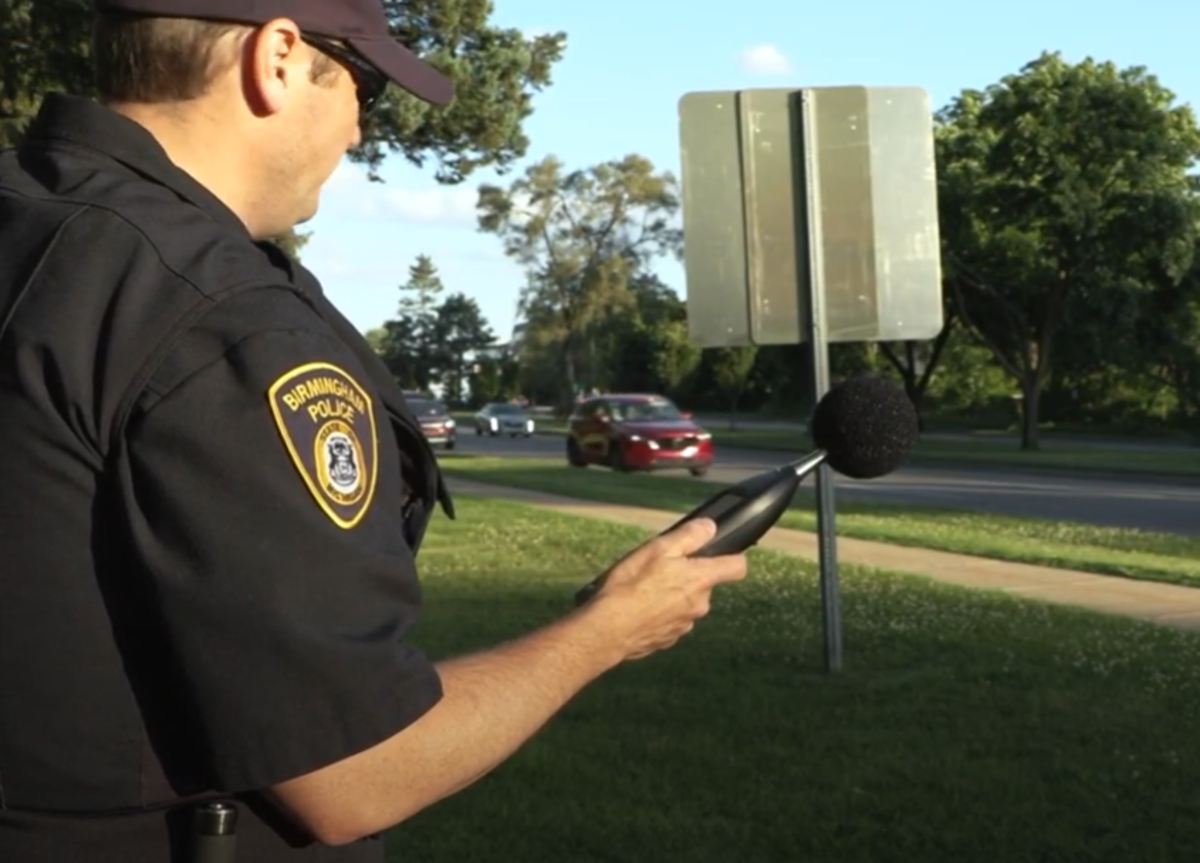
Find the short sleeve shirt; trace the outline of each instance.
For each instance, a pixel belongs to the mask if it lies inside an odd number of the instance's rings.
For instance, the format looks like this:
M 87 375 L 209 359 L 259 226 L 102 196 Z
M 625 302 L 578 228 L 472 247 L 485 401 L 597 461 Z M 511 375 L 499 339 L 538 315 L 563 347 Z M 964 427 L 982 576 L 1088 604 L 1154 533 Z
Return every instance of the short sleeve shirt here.
M 266 806 L 257 791 L 361 752 L 406 728 L 442 697 L 436 668 L 408 636 L 421 606 L 413 549 L 413 500 L 441 480 L 419 435 L 405 437 L 403 396 L 305 271 L 282 263 L 280 254 L 253 242 L 233 214 L 177 167 L 143 128 L 86 99 L 50 96 L 21 150 L 0 153 L 0 445 L 9 465 L 0 488 L 0 686 L 0 859 L 89 861 L 87 848 L 118 840 L 128 863 L 161 859 L 171 831 L 167 809 L 197 795 L 241 795 L 241 852 L 256 860 L 382 860 L 381 842 L 369 840 L 339 849 L 316 849 Z

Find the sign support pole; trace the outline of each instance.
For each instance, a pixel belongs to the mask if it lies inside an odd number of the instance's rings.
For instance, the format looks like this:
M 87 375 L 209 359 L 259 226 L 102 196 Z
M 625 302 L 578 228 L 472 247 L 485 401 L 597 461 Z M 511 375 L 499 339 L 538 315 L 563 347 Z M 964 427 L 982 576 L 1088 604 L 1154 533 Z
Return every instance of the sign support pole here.
M 801 150 L 796 195 L 796 271 L 808 322 L 807 341 L 810 347 L 811 379 L 814 405 L 829 391 L 830 379 L 821 208 L 821 194 L 815 136 L 816 123 L 814 97 L 808 90 L 801 90 L 792 105 L 796 126 L 794 140 Z M 823 616 L 825 670 L 831 673 L 841 671 L 843 658 L 839 581 L 836 551 L 834 477 L 830 467 L 823 462 L 815 472 L 820 582 Z

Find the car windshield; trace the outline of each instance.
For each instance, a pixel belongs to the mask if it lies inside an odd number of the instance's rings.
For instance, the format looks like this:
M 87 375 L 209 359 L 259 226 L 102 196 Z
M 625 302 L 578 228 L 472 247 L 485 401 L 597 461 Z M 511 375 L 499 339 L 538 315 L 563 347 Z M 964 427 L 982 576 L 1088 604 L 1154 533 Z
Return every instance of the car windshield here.
M 504 403 L 490 406 L 490 411 L 495 414 L 513 415 L 522 414 L 523 410 L 519 405 Z
M 615 402 L 612 407 L 614 418 L 620 421 L 634 422 L 649 421 L 671 421 L 680 420 L 684 418 L 676 406 L 670 401 L 663 399 L 656 400 Z
M 418 417 L 427 416 L 440 416 L 446 413 L 445 407 L 440 402 L 424 400 L 409 400 L 408 404 L 414 415 Z

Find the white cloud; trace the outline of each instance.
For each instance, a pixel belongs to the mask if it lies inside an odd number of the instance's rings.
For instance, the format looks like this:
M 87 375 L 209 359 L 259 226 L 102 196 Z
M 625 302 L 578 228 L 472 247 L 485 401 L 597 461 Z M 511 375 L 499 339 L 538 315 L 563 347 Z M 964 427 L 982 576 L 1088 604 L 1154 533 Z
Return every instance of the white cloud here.
M 376 206 L 380 215 L 389 216 L 408 222 L 415 222 L 427 224 L 462 225 L 475 226 L 478 190 L 473 185 L 464 185 L 416 190 L 376 185 L 379 191 L 369 197 L 368 201 Z
M 738 59 L 743 70 L 753 74 L 769 75 L 788 74 L 792 69 L 790 62 L 774 45 L 764 44 L 748 48 L 740 54 Z
M 338 168 L 326 185 L 321 214 L 327 218 L 369 218 L 412 223 L 432 226 L 475 227 L 478 189 L 472 184 L 416 189 L 399 186 L 395 181 L 382 183 L 370 182 L 362 171 L 353 167 L 346 166 Z

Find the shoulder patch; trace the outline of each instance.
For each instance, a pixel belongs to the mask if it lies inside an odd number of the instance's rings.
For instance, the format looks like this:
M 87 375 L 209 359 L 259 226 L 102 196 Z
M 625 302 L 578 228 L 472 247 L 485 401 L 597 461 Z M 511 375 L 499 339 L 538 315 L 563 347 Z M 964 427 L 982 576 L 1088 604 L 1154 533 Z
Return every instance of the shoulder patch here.
M 350 374 L 337 366 L 321 361 L 295 367 L 282 375 L 269 387 L 268 400 L 281 437 L 292 460 L 316 502 L 335 524 L 344 529 L 355 527 L 368 511 L 375 487 L 378 445 L 372 399 Z

